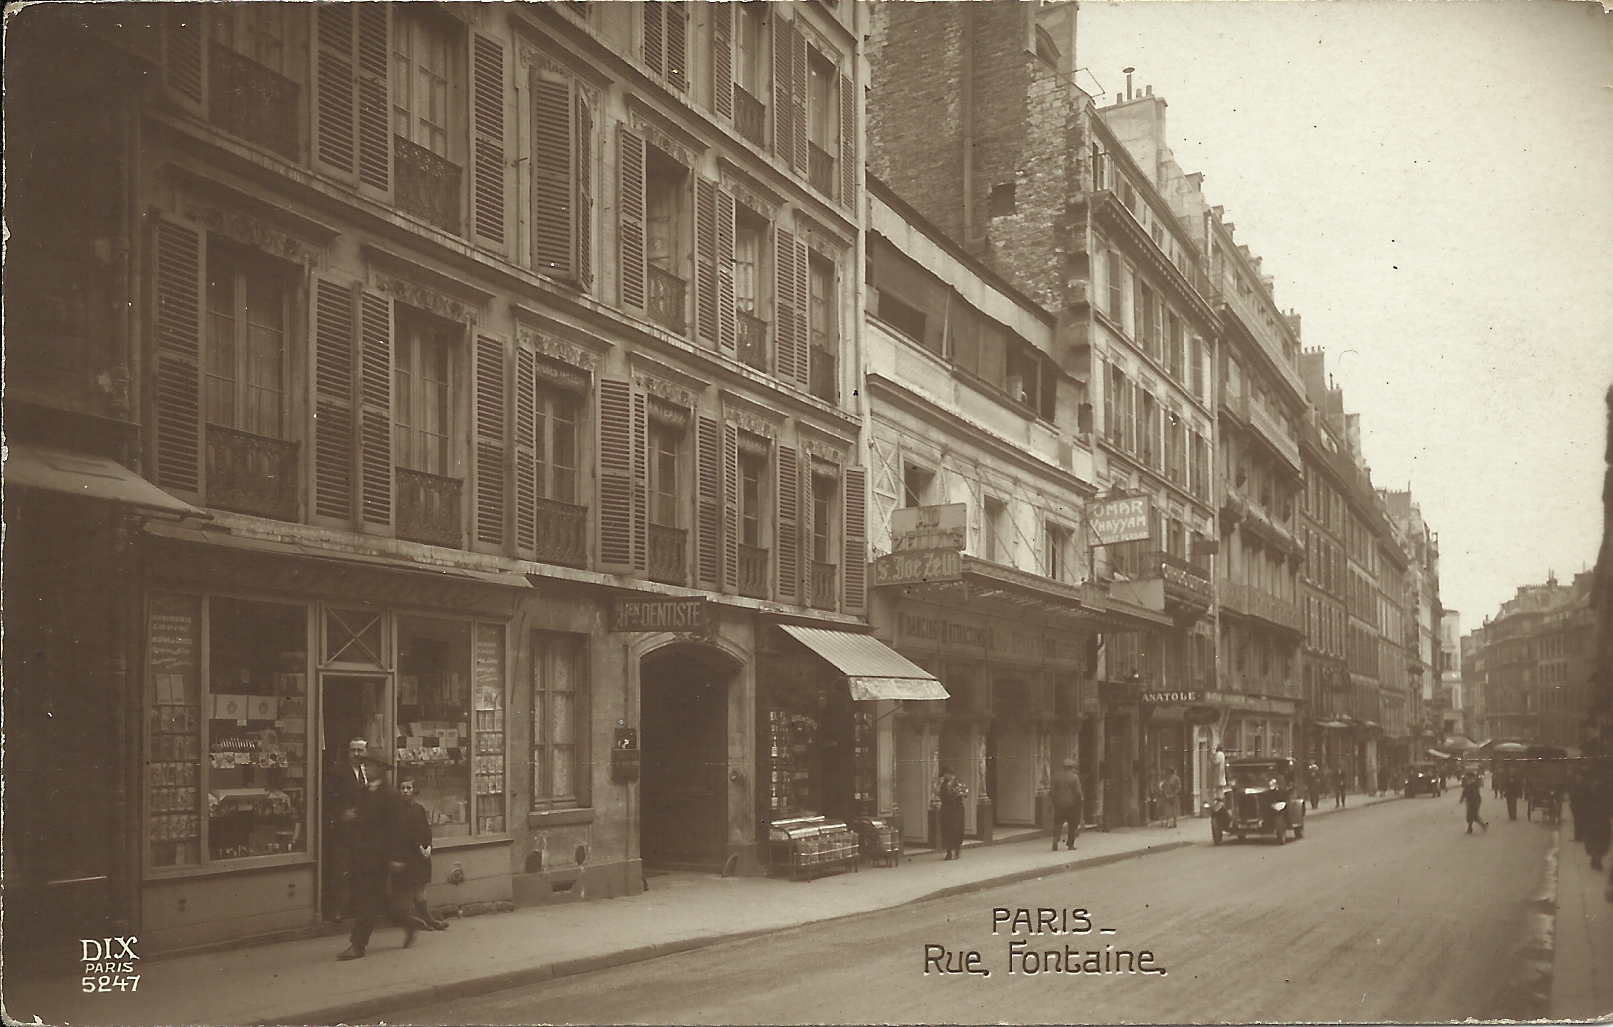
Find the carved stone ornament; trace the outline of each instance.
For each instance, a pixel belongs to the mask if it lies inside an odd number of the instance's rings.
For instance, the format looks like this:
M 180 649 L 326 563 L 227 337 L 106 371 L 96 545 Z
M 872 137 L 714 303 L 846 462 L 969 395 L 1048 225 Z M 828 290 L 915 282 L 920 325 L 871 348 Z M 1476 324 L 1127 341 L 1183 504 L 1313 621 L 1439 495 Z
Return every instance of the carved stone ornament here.
M 752 412 L 741 409 L 729 408 L 725 412 L 726 419 L 740 429 L 755 435 L 771 440 L 777 439 L 777 426 Z
M 830 445 L 814 438 L 804 437 L 800 439 L 801 448 L 811 456 L 827 463 L 838 466 L 847 462 L 847 451 Z
M 777 220 L 777 204 L 764 198 L 740 179 L 724 170 L 720 174 L 720 187 L 734 197 L 737 203 L 770 221 Z
M 633 131 L 642 135 L 648 144 L 652 145 L 683 165 L 692 169 L 696 162 L 696 154 L 636 111 L 628 110 L 628 122 Z
M 537 353 L 555 360 L 592 373 L 597 370 L 598 358 L 595 354 L 579 346 L 556 338 L 525 325 L 517 324 L 517 342 Z
M 635 375 L 635 380 L 642 390 L 648 394 L 659 398 L 686 410 L 693 410 L 698 404 L 696 395 L 688 390 L 652 376 L 640 373 Z
M 309 245 L 296 238 L 245 215 L 186 199 L 183 204 L 183 215 L 213 232 L 249 246 L 264 253 L 313 268 L 321 264 L 318 248 Z
M 835 236 L 827 234 L 811 225 L 803 222 L 798 216 L 797 223 L 797 235 L 807 244 L 808 248 L 825 257 L 837 258 L 849 249 L 849 244 Z
M 377 269 L 371 268 L 371 276 L 374 288 L 400 302 L 429 312 L 443 318 L 473 326 L 477 321 L 479 311 L 438 291 Z
M 820 54 L 836 66 L 837 73 L 839 70 L 841 53 L 807 18 L 798 16 L 793 19 L 794 25 L 806 39 L 809 45 L 818 50 Z
M 601 91 L 579 77 L 575 71 L 555 58 L 543 48 L 524 42 L 518 47 L 518 58 L 522 66 L 550 73 L 571 80 L 583 95 L 588 106 L 595 110 L 599 109 L 601 101 Z

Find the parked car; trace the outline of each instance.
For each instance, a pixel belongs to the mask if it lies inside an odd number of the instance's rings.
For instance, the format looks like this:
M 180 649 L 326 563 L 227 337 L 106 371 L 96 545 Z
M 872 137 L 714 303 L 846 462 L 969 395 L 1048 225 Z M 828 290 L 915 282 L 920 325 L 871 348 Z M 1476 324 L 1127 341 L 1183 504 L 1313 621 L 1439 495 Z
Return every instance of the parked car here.
M 1218 846 L 1229 832 L 1240 841 L 1250 834 L 1271 835 L 1278 845 L 1284 844 L 1290 832 L 1297 839 L 1304 835 L 1305 804 L 1296 787 L 1297 775 L 1293 760 L 1281 757 L 1244 757 L 1227 760 L 1227 773 L 1230 786 L 1225 794 L 1211 806 L 1212 839 Z
M 1444 787 L 1438 767 L 1431 763 L 1415 763 L 1407 766 L 1404 787 L 1404 795 L 1409 798 L 1418 795 L 1428 795 L 1436 797 L 1443 793 Z

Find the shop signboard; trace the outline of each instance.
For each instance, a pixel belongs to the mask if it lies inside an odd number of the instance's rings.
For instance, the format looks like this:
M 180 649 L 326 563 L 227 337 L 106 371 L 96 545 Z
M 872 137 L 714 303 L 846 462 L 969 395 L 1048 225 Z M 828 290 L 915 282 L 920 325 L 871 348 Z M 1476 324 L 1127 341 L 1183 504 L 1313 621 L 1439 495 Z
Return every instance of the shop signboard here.
M 669 631 L 702 633 L 706 631 L 708 614 L 705 597 L 618 600 L 613 607 L 611 630 L 615 632 L 636 632 Z
M 1142 692 L 1139 701 L 1145 704 L 1193 704 L 1203 702 L 1204 692 L 1195 690 L 1156 690 Z
M 1096 546 L 1148 540 L 1151 536 L 1150 527 L 1151 496 L 1136 496 L 1105 500 L 1094 504 L 1089 508 L 1090 544 Z
M 967 518 L 967 505 L 963 503 L 901 508 L 893 511 L 891 517 L 891 547 L 894 552 L 950 548 L 961 550 L 965 545 Z
M 936 548 L 894 552 L 877 558 L 873 563 L 873 575 L 872 584 L 876 586 L 927 583 L 957 582 L 962 580 L 962 555 L 957 548 Z

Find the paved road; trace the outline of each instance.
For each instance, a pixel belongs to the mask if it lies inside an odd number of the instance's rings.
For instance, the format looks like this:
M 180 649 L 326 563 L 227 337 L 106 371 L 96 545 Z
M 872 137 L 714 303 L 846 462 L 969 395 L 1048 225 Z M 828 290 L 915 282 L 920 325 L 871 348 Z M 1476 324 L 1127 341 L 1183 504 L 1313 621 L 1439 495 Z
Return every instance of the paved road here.
M 1439 1021 L 1543 1016 L 1518 986 L 1531 897 L 1542 884 L 1552 832 L 1539 823 L 1511 822 L 1489 801 L 1490 831 L 1467 836 L 1455 795 L 1395 802 L 1318 819 L 1305 838 L 1279 848 L 1267 842 L 1197 846 L 1069 874 L 847 919 L 500 993 L 387 1015 L 387 1023 L 935 1023 L 1359 1021 Z M 1091 953 L 1153 952 L 1152 966 L 1167 973 L 1025 973 L 1025 959 L 1010 955 L 1010 924 L 992 925 L 997 909 L 1086 909 L 1092 931 L 1030 938 L 1037 952 L 1074 948 L 1085 970 Z M 988 975 L 924 973 L 927 944 L 954 954 L 975 951 Z

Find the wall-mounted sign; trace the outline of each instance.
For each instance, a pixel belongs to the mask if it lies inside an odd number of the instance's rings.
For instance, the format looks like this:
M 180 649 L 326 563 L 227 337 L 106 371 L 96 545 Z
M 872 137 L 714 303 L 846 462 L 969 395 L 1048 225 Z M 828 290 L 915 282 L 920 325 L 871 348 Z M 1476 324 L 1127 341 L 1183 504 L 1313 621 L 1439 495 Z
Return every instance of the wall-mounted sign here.
M 891 553 L 876 559 L 872 566 L 873 575 L 871 583 L 876 586 L 889 585 L 954 582 L 962 580 L 962 554 L 956 548 L 936 548 Z
M 613 607 L 611 631 L 616 632 L 678 631 L 683 632 L 704 632 L 708 626 L 706 601 L 703 597 L 687 598 L 667 598 L 618 600 Z
M 1204 695 L 1203 691 L 1183 690 L 1177 691 L 1146 691 L 1141 693 L 1139 701 L 1146 704 L 1189 704 L 1202 702 Z
M 1210 725 L 1216 723 L 1220 718 L 1220 711 L 1213 706 L 1191 706 L 1184 713 L 1183 718 L 1186 723 L 1192 725 Z
M 1150 539 L 1150 523 L 1151 496 L 1138 496 L 1106 500 L 1095 503 L 1089 509 L 1090 545 L 1106 545 Z
M 963 503 L 902 508 L 893 511 L 891 517 L 892 552 L 949 548 L 961 549 L 966 545 L 967 505 Z

